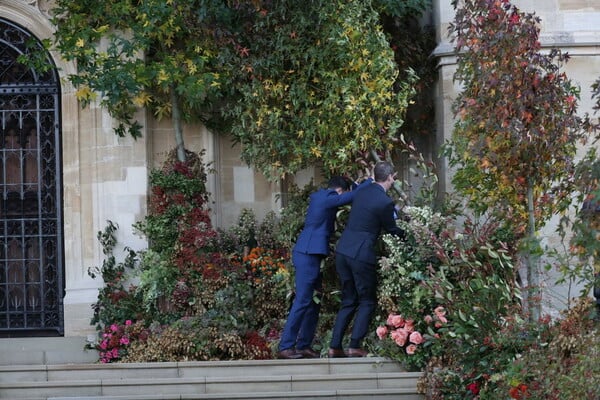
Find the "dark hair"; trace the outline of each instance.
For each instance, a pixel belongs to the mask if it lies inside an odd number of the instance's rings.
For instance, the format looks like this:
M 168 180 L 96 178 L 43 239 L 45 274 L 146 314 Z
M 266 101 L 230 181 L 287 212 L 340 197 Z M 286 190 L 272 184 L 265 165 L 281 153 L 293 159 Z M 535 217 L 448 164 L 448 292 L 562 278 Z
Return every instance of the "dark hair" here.
M 330 178 L 328 182 L 328 188 L 331 189 L 341 188 L 344 191 L 348 191 L 350 188 L 350 184 L 346 178 L 341 176 L 335 176 L 331 178 Z
M 394 173 L 394 169 L 392 164 L 388 162 L 383 161 L 377 163 L 374 168 L 374 178 L 376 182 L 382 182 L 386 180 L 388 176 Z

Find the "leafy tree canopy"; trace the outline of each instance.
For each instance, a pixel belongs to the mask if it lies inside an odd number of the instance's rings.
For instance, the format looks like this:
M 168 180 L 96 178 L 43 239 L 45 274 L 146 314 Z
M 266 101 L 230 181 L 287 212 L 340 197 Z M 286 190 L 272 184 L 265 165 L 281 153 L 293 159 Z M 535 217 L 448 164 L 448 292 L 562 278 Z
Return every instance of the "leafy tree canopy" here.
M 576 112 L 579 90 L 568 78 L 563 68 L 569 57 L 554 49 L 547 53 L 542 51 L 539 39 L 539 20 L 535 15 L 522 13 L 507 0 L 469 0 L 457 9 L 455 22 L 450 27 L 459 57 L 455 78 L 463 84 L 463 90 L 456 99 L 454 111 L 458 118 L 453 135 L 454 153 L 451 158 L 451 164 L 460 166 L 453 180 L 457 189 L 468 196 L 473 207 L 482 212 L 495 208 L 513 223 L 517 231 L 522 230 L 536 218 L 531 229 L 543 222 L 559 209 L 564 209 L 568 203 L 571 190 L 563 186 L 573 172 L 577 144 L 586 139 Z
M 378 15 L 367 1 L 350 0 L 342 2 L 314 1 L 308 3 L 292 2 L 280 2 L 259 11 L 260 17 L 246 34 L 247 49 L 243 81 L 236 83 L 242 97 L 238 103 L 225 111 L 232 124 L 231 132 L 236 140 L 242 144 L 242 159 L 259 168 L 268 177 L 277 178 L 313 164 L 322 164 L 327 171 L 340 171 L 348 167 L 358 153 L 371 149 L 382 150 L 393 145 L 398 127 L 403 123 L 403 115 L 413 91 L 411 85 L 414 81 L 409 78 L 398 93 L 393 89 L 399 72 L 394 61 L 394 54 L 378 24 Z
M 139 137 L 142 128 L 135 118 L 137 109 L 147 107 L 159 118 L 171 116 L 181 155 L 185 154 L 179 121 L 201 121 L 212 130 L 229 134 L 242 145 L 242 158 L 272 180 L 318 163 L 330 172 L 337 172 L 356 158 L 373 150 L 382 152 L 394 147 L 416 80 L 411 61 L 422 62 L 422 57 L 399 57 L 400 35 L 389 31 L 415 28 L 404 23 L 415 19 L 429 4 L 428 0 L 309 1 L 269 0 L 131 0 L 83 1 L 57 0 L 53 11 L 56 28 L 55 45 L 65 59 L 77 62 L 77 73 L 69 76 L 83 107 L 95 100 L 117 120 L 117 135 Z M 381 20 L 387 25 L 388 34 L 382 31 Z M 424 53 L 431 49 L 413 47 Z
M 221 84 L 228 79 L 220 51 L 223 44 L 231 40 L 230 28 L 235 26 L 236 13 L 224 1 L 178 0 L 108 0 L 99 2 L 92 0 L 73 1 L 69 0 L 56 0 L 53 22 L 57 29 L 55 35 L 56 46 L 65 59 L 77 62 L 77 73 L 68 77 L 78 89 L 76 95 L 84 106 L 95 100 L 120 122 L 115 131 L 121 136 L 128 134 L 134 137 L 141 136 L 141 125 L 133 119 L 135 111 L 141 107 L 149 107 L 157 117 L 172 116 L 173 95 L 177 96 L 184 120 L 197 119 L 208 122 L 213 107 L 222 95 Z

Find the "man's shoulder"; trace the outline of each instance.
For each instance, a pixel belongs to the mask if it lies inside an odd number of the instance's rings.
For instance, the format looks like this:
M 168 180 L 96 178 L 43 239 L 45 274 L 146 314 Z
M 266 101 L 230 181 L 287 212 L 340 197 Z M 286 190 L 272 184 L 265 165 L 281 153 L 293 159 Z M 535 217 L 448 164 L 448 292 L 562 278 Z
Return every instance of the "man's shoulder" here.
M 385 191 L 379 184 L 373 183 L 369 185 L 368 185 L 364 188 L 358 191 L 357 192 L 356 196 L 367 197 L 379 196 L 388 197 L 385 192 Z

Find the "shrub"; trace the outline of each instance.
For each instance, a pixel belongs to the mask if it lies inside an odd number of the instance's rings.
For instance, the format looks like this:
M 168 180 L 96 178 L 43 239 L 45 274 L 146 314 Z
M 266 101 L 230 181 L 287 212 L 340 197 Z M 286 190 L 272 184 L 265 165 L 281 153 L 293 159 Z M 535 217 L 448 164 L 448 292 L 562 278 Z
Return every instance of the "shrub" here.
M 129 283 L 130 275 L 136 267 L 137 255 L 133 250 L 126 248 L 123 262 L 117 262 L 114 253 L 114 249 L 117 243 L 116 234 L 118 226 L 109 220 L 104 230 L 97 233 L 97 237 L 103 249 L 103 253 L 106 257 L 101 267 L 88 268 L 88 273 L 92 278 L 101 277 L 104 285 L 99 291 L 97 301 L 92 305 L 93 315 L 91 322 L 99 333 L 103 332 L 106 328 L 119 321 L 144 319 L 143 303 L 136 287 Z
M 594 321 L 595 311 L 592 299 L 588 297 L 579 299 L 573 308 L 565 312 L 562 318 L 549 327 L 544 339 L 526 346 L 503 370 L 491 378 L 497 384 L 488 391 L 495 396 L 509 397 L 513 399 L 550 400 L 594 400 L 600 398 L 600 367 L 598 360 L 600 353 L 600 332 L 597 325 Z

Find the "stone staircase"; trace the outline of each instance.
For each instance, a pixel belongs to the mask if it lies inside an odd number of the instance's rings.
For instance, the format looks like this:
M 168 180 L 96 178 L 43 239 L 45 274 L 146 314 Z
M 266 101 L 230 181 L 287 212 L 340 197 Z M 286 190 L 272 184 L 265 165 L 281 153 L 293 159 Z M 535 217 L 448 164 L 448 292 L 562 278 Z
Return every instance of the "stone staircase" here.
M 377 357 L 337 359 L 265 360 L 148 363 L 125 363 L 103 364 L 97 363 L 97 353 L 91 350 L 84 350 L 85 338 L 29 338 L 25 339 L 0 339 L 0 399 L 13 400 L 74 400 L 233 399 L 346 399 L 351 400 L 374 399 L 423 400 L 424 396 L 418 393 L 416 387 L 421 374 L 406 372 L 395 362 Z

